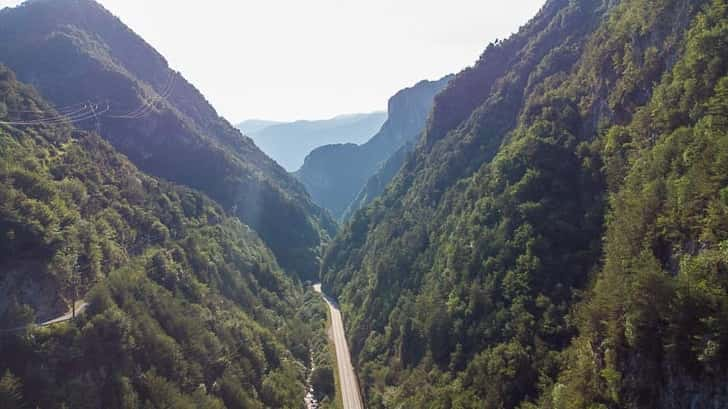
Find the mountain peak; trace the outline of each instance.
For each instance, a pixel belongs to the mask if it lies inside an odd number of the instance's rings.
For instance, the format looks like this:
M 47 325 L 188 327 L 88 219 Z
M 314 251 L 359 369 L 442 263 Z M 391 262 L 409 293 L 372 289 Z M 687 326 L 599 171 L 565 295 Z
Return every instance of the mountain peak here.
M 88 103 L 97 108 L 77 117 L 77 126 L 98 132 L 145 172 L 203 191 L 254 228 L 274 251 L 281 264 L 292 272 L 311 277 L 318 272 L 318 254 L 321 244 L 335 228 L 334 222 L 310 200 L 304 187 L 220 116 L 199 91 L 180 74 L 170 69 L 164 57 L 98 3 L 88 0 L 54 0 L 26 4 L 0 14 L 0 53 L 4 62 L 14 70 L 20 80 L 31 84 L 59 108 Z M 286 221 L 271 212 L 288 207 L 291 219 Z M 299 233 L 292 243 L 286 236 L 292 222 Z
M 401 90 L 389 99 L 388 106 L 387 119 L 379 130 L 364 143 L 359 146 L 347 144 L 339 144 L 319 147 L 307 155 L 303 164 L 296 174 L 306 187 L 316 203 L 330 211 L 335 217 L 340 218 L 350 209 L 357 209 L 377 196 L 372 190 L 367 196 L 368 200 L 356 201 L 357 195 L 364 187 L 368 179 L 374 176 L 377 172 L 397 150 L 417 139 L 424 127 L 432 106 L 434 96 L 444 88 L 453 77 L 446 76 L 436 81 L 421 81 L 413 86 Z M 392 172 L 388 172 L 388 177 L 380 175 L 381 184 L 387 184 Z M 391 163 L 389 168 L 397 166 Z

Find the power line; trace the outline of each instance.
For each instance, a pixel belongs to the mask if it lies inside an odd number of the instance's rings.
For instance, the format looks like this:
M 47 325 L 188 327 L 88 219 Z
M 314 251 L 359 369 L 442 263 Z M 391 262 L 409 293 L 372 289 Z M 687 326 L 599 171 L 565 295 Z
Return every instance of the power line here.
M 165 100 L 170 96 L 173 91 L 175 83 L 175 78 L 173 77 L 167 88 L 163 93 L 151 99 L 149 103 L 139 112 L 135 115 L 129 116 L 129 119 L 139 119 L 149 114 L 158 102 Z
M 26 113 L 33 113 L 37 114 L 46 112 L 55 113 L 65 114 L 69 114 L 81 108 L 92 102 L 81 102 L 79 103 L 58 107 L 53 106 L 48 109 L 19 110 L 14 110 L 6 109 L 7 113 L 15 113 L 19 114 Z
M 98 119 L 102 116 L 110 118 L 125 119 L 139 119 L 144 117 L 149 114 L 160 101 L 167 100 L 174 90 L 176 81 L 176 77 L 174 71 L 170 71 L 169 77 L 165 86 L 161 92 L 151 98 L 144 98 L 142 104 L 127 114 L 119 115 L 111 115 L 107 113 L 111 110 L 111 105 L 109 101 L 105 101 L 106 105 L 103 109 L 99 109 L 100 105 L 100 101 L 73 104 L 51 110 L 6 110 L 6 113 L 23 114 L 33 114 L 42 115 L 45 111 L 52 115 L 33 119 L 23 119 L 11 121 L 0 121 L 0 125 L 21 126 L 49 125 L 67 123 L 75 123 L 85 121 L 91 119 L 95 119 L 97 132 L 101 133 L 101 125 Z
M 0 121 L 0 125 L 23 126 L 44 125 L 48 125 L 70 123 L 77 123 L 96 117 L 109 111 L 110 107 L 108 104 L 103 110 L 97 112 L 98 104 L 86 104 L 83 109 L 81 109 L 71 114 L 65 115 L 59 115 L 54 117 L 23 121 Z
M 0 122 L 4 124 L 22 124 L 27 125 L 47 123 L 51 123 L 61 121 L 70 117 L 74 117 L 88 112 L 88 106 L 84 104 L 82 108 L 76 110 L 65 114 L 60 114 L 56 113 L 56 115 L 51 117 L 40 118 L 23 120 L 11 121 L 4 121 Z
M 176 77 L 173 72 L 170 72 L 167 83 L 163 89 L 162 92 L 151 98 L 145 98 L 142 104 L 127 114 L 119 115 L 105 115 L 108 117 L 122 119 L 138 119 L 147 115 L 154 107 L 154 105 L 160 101 L 165 100 L 170 96 L 174 88 Z

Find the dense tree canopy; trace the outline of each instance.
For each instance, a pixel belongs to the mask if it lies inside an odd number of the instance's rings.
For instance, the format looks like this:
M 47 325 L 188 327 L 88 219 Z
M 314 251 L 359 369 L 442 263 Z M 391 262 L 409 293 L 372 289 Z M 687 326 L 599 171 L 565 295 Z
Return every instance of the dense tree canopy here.
M 384 195 L 353 215 L 326 252 L 321 275 L 326 291 L 340 299 L 354 360 L 369 408 L 710 408 L 728 400 L 728 62 L 728 4 L 723 0 L 548 0 L 538 15 L 511 37 L 489 45 L 477 63 L 461 72 L 438 94 L 420 141 L 395 157 L 372 190 Z M 39 113 L 52 118 L 60 112 L 0 65 L 0 358 L 0 407 L 85 408 L 301 408 L 308 383 L 324 408 L 335 408 L 336 369 L 324 330 L 326 310 L 316 293 L 301 289 L 297 276 L 314 277 L 320 249 L 335 226 L 311 201 L 300 186 L 228 125 L 181 76 L 177 97 L 155 104 L 149 117 L 134 125 L 108 118 L 84 131 L 62 119 L 37 121 Z M 0 14 L 0 52 L 58 106 L 100 88 L 134 106 L 150 95 L 165 95 L 165 78 L 175 78 L 161 57 L 93 2 L 37 1 Z M 90 304 L 75 321 L 42 327 L 32 324 L 59 315 L 81 297 Z M 76 87 L 86 77 L 89 87 Z
M 489 46 L 476 66 L 465 70 L 438 97 L 425 136 L 381 199 L 356 214 L 327 252 L 323 273 L 324 285 L 342 299 L 356 359 L 371 407 L 590 407 L 686 407 L 690 401 L 706 406 L 720 391 L 720 382 L 725 382 L 725 286 L 722 262 L 725 216 L 722 202 L 725 86 L 726 6 L 724 1 L 549 1 L 533 20 L 509 39 Z
M 0 396 L 2 407 L 84 408 L 193 407 L 227 408 L 300 407 L 304 393 L 305 367 L 309 360 L 312 327 L 293 312 L 303 297 L 255 232 L 200 193 L 146 176 L 97 135 L 74 129 L 64 122 L 34 126 L 14 125 L 35 109 L 53 110 L 29 88 L 18 83 L 8 69 L 0 67 L 0 101 L 9 114 L 0 129 L 0 272 L 3 303 L 0 307 L 0 329 L 8 329 L 65 312 L 68 304 L 83 296 L 90 306 L 78 321 L 40 328 L 34 327 L 0 334 L 1 377 Z

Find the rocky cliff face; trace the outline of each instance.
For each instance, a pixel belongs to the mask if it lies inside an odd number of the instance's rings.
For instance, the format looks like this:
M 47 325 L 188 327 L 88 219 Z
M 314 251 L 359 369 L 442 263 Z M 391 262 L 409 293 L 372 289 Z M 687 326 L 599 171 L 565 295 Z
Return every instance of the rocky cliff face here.
M 454 76 L 447 76 L 437 81 L 422 81 L 411 87 L 400 91 L 388 100 L 388 118 L 379 133 L 375 135 L 361 148 L 376 151 L 387 151 L 390 155 L 406 143 L 415 140 L 425 127 L 429 114 L 433 107 L 433 101 L 436 95 L 445 88 Z
M 388 185 L 400 169 L 408 156 L 413 150 L 415 145 L 415 141 L 410 141 L 400 148 L 388 159 L 384 162 L 376 173 L 367 180 L 364 186 L 349 205 L 342 216 L 343 220 L 347 220 L 351 218 L 355 212 L 365 207 L 374 200 L 382 195 Z
M 341 218 L 367 182 L 397 150 L 409 142 L 415 141 L 424 128 L 432 106 L 434 96 L 446 87 L 451 77 L 447 76 L 437 81 L 422 81 L 412 87 L 400 91 L 388 101 L 388 118 L 379 132 L 366 143 L 359 146 L 349 144 L 325 146 L 313 151 L 306 159 L 303 166 L 295 175 L 306 187 L 315 202 L 328 210 L 337 218 Z
M 4 260 L 0 267 L 0 332 L 4 329 L 15 328 L 28 323 L 22 322 L 22 318 L 44 321 L 60 315 L 67 311 L 67 307 L 61 295 L 61 289 L 58 282 L 50 278 L 47 265 L 38 260 L 20 259 Z M 12 309 L 22 305 L 28 305 L 33 307 L 33 317 L 9 317 L 18 313 Z

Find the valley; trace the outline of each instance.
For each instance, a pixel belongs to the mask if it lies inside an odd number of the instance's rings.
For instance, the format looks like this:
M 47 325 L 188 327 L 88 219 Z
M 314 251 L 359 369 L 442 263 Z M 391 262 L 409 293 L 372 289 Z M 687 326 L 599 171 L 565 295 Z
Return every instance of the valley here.
M 373 112 L 373 113 L 341 115 L 330 119 L 322 120 L 301 120 L 289 122 L 281 122 L 254 120 L 245 121 L 237 125 L 238 129 L 246 135 L 252 138 L 256 144 L 269 156 L 290 172 L 295 172 L 303 165 L 304 159 L 311 151 L 321 146 L 332 144 L 362 144 L 378 131 L 387 118 L 387 114 L 383 112 Z
M 336 301 L 321 291 L 321 284 L 314 284 L 314 290 L 322 296 L 328 306 L 330 315 L 330 326 L 335 347 L 337 364 L 340 382 L 341 392 L 344 409 L 363 409 L 363 405 L 358 382 L 354 369 L 351 363 L 351 357 L 345 334 L 341 312 Z
M 715 409 L 728 407 L 728 4 L 727 0 L 546 0 L 534 16 L 519 15 L 515 4 L 421 4 L 397 15 L 395 3 L 339 4 L 320 16 L 318 5 L 284 4 L 271 18 L 262 4 L 201 6 L 194 26 L 172 19 L 153 26 L 161 31 L 179 25 L 201 38 L 212 32 L 229 39 L 249 24 L 261 33 L 238 39 L 234 53 L 225 40 L 208 44 L 146 30 L 181 65 L 198 67 L 186 78 L 149 42 L 109 10 L 128 10 L 112 0 L 30 0 L 0 10 L 0 409 L 90 409 L 383 409 L 406 408 L 449 409 Z M 328 112 L 361 97 L 360 111 L 326 120 L 284 122 L 252 119 L 233 126 L 216 107 L 229 106 L 231 95 L 252 112 L 262 112 L 236 84 L 269 91 L 258 104 L 279 109 L 262 118 L 299 117 L 298 112 Z M 483 38 L 472 31 L 501 10 L 517 14 L 523 22 L 504 38 Z M 480 54 L 475 63 L 435 75 L 417 65 L 432 65 L 475 42 Z M 437 20 L 449 31 L 448 38 L 432 38 L 439 28 L 420 23 L 427 12 L 445 16 L 457 6 L 462 18 Z M 377 10 L 373 32 L 349 32 L 370 7 Z M 232 7 L 245 8 L 245 24 L 223 24 Z M 283 65 L 244 56 L 260 47 L 275 62 L 283 55 L 291 60 Z M 298 18 L 319 22 L 300 32 L 288 32 Z M 369 92 L 376 86 L 388 112 L 378 112 Z M 307 101 L 307 106 L 292 106 L 280 90 Z M 263 64 L 268 72 L 249 79 L 253 64 Z M 402 66 L 412 70 L 407 82 L 395 79 Z M 430 60 L 417 59 L 418 44 L 425 44 Z M 362 60 L 343 61 L 351 48 Z M 398 33 L 373 46 L 380 33 Z M 483 22 L 468 26 L 475 9 Z M 205 71 L 193 63 L 205 57 Z M 295 41 L 313 34 L 318 41 Z

